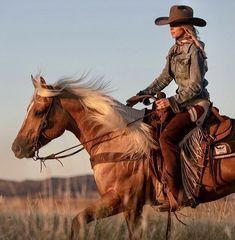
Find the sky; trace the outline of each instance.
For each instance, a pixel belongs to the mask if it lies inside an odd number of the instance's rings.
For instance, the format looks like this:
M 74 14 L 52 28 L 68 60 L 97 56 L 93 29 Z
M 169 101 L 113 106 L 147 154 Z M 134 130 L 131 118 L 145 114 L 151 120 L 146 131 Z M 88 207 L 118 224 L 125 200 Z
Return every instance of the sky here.
M 78 77 L 88 71 L 90 78 L 103 76 L 104 82 L 109 82 L 114 91 L 110 95 L 122 102 L 146 87 L 161 73 L 169 48 L 175 43 L 170 35 L 168 26 L 157 27 L 153 22 L 157 17 L 168 16 L 170 7 L 176 4 L 185 4 L 194 8 L 194 16 L 204 18 L 207 22 L 207 27 L 198 29 L 201 40 L 205 42 L 208 59 L 209 70 L 206 77 L 209 82 L 208 88 L 213 104 L 220 108 L 220 112 L 231 117 L 235 117 L 234 101 L 235 81 L 233 74 L 235 50 L 234 42 L 235 34 L 235 0 L 220 1 L 208 0 L 187 0 L 183 1 L 159 0 L 65 0 L 0 0 L 0 37 L 0 51 L 1 87 L 0 102 L 1 106 L 0 129 L 0 179 L 16 180 L 35 179 L 43 179 L 47 177 L 67 177 L 92 173 L 88 155 L 84 152 L 63 161 L 64 168 L 56 162 L 49 162 L 46 168 L 41 173 L 39 163 L 29 159 L 16 159 L 11 149 L 11 145 L 19 130 L 25 116 L 26 110 L 34 90 L 30 76 L 41 72 L 48 83 L 52 83 L 61 78 L 67 76 Z M 70 133 L 66 133 L 61 137 L 48 144 L 42 151 L 42 156 L 77 144 L 78 140 Z M 165 91 L 169 97 L 175 93 L 176 86 L 172 83 Z M 138 105 L 138 109 L 144 106 Z

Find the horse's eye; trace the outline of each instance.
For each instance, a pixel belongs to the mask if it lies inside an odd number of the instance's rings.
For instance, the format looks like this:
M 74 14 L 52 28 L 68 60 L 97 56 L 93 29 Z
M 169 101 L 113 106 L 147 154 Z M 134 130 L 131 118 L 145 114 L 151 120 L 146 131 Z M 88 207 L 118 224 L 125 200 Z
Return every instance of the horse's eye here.
M 35 116 L 42 116 L 45 112 L 45 110 L 39 110 L 35 112 Z

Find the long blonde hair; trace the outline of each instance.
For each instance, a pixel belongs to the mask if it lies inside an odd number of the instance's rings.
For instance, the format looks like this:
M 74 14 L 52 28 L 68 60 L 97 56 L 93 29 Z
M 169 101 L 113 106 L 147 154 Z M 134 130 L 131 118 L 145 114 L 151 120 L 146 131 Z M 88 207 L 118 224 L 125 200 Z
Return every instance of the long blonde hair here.
M 199 41 L 198 32 L 196 28 L 192 25 L 182 25 L 182 28 L 185 30 L 186 36 L 187 37 L 191 38 L 196 46 L 206 55 L 205 53 L 203 44 Z
M 204 60 L 205 71 L 207 72 L 208 70 L 208 65 L 206 59 L 207 59 L 206 52 L 204 50 L 204 45 L 199 41 L 198 32 L 196 28 L 192 25 L 182 25 L 181 27 L 185 30 L 186 36 L 184 37 L 189 38 L 190 38 L 199 49 L 201 50 Z

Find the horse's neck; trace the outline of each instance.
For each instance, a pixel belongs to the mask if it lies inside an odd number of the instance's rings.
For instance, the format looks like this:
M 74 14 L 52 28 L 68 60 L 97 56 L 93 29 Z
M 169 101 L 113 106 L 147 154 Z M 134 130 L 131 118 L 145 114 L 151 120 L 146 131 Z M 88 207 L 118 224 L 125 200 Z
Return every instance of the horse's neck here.
M 67 122 L 70 126 L 70 122 L 76 122 L 68 130 L 72 131 L 77 137 L 81 143 L 85 143 L 84 146 L 87 151 L 90 155 L 99 154 L 107 151 L 125 153 L 126 156 L 131 156 L 134 154 L 142 157 L 145 155 L 149 156 L 150 152 L 150 149 L 155 148 L 155 143 L 151 136 L 151 132 L 149 128 L 142 124 L 142 119 L 145 111 L 138 111 L 138 116 L 136 111 L 131 113 L 131 118 L 127 118 L 127 116 L 123 116 L 123 112 L 129 116 L 128 109 L 120 108 L 122 105 L 115 110 L 113 105 L 107 106 L 104 105 L 104 112 L 100 107 L 96 113 L 96 109 L 86 109 L 80 102 L 68 100 L 64 100 L 64 109 L 68 114 L 72 120 Z M 134 123 L 127 128 L 127 124 L 133 121 L 134 118 Z M 111 140 L 113 144 L 109 144 Z M 77 132 L 77 135 L 74 133 Z M 139 121 L 135 120 L 139 119 Z
M 97 133 L 99 129 L 95 128 L 93 129 L 87 122 L 88 117 L 89 119 L 89 111 L 87 111 L 82 107 L 76 101 L 70 100 L 68 101 L 64 101 L 62 105 L 65 111 L 68 112 L 69 117 L 68 124 L 66 131 L 67 130 L 73 133 L 81 143 L 86 143 L 84 146 L 88 153 L 90 154 L 93 143 L 92 139 L 96 138 L 97 137 Z

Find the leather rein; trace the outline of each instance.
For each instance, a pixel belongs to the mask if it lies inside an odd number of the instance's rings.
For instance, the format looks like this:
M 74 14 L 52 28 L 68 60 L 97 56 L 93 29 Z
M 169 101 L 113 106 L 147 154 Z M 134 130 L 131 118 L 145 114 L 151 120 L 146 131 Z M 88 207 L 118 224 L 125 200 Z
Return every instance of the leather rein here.
M 85 149 L 84 145 L 93 141 L 98 140 L 104 137 L 109 135 L 114 132 L 120 130 L 120 129 L 115 130 L 115 131 L 111 131 L 104 134 L 96 137 L 89 140 L 76 145 L 63 150 L 56 153 L 49 154 L 48 156 L 42 157 L 39 156 L 39 152 L 40 146 L 39 148 L 40 142 L 40 137 L 42 136 L 48 140 L 52 140 L 45 134 L 45 130 L 48 124 L 48 117 L 51 111 L 53 103 L 54 103 L 54 97 L 52 97 L 52 100 L 39 128 L 38 134 L 36 138 L 35 139 L 34 147 L 33 148 L 35 151 L 35 155 L 32 159 L 35 161 L 40 161 L 40 171 L 42 171 L 42 166 L 46 167 L 45 161 L 50 160 L 57 160 L 63 167 L 63 163 L 60 160 L 60 159 L 69 157 L 74 155 L 80 152 Z M 136 103 L 135 104 L 140 101 L 144 101 L 146 99 L 151 99 L 156 100 L 156 98 L 151 95 L 144 95 L 142 96 L 135 96 L 139 99 L 135 99 Z M 153 114 L 155 112 L 151 112 L 149 113 L 143 115 L 145 116 L 136 119 L 131 122 L 128 123 L 123 129 L 136 122 L 144 118 Z M 80 147 L 79 149 L 71 153 L 60 155 L 62 154 L 78 147 Z M 113 139 L 111 136 L 110 138 L 105 141 L 109 141 Z M 118 137 L 122 135 L 123 135 L 123 133 L 119 135 L 118 136 Z M 116 138 L 117 136 L 113 137 Z M 95 143 L 98 144 L 100 143 Z

